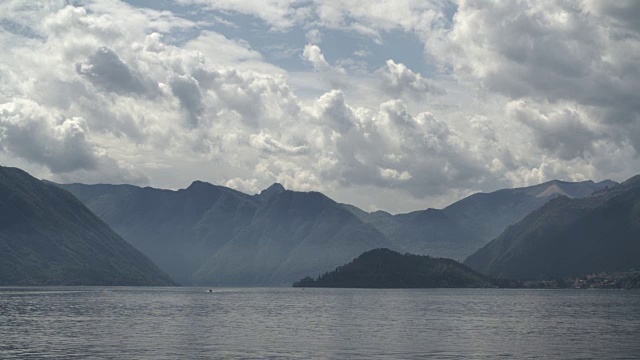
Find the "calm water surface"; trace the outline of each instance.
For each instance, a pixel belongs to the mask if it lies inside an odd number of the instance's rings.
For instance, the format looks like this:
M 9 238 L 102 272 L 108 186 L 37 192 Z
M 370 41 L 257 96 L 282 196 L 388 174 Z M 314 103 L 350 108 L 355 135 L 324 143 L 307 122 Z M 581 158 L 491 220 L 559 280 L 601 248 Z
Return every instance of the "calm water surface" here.
M 70 288 L 0 288 L 0 358 L 115 358 L 138 359 L 257 358 L 432 358 L 481 358 L 492 357 L 537 358 L 640 358 L 640 291 L 449 289 L 417 290 L 372 290 L 264 288 L 218 289 L 211 293 L 202 288 L 109 288 L 74 287 Z

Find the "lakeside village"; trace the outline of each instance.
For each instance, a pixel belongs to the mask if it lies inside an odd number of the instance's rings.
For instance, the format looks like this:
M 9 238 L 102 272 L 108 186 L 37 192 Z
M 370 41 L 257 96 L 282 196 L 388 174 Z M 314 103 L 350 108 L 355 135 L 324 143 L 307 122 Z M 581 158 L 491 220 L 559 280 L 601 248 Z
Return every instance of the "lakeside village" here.
M 634 271 L 630 272 L 606 273 L 589 274 L 574 278 L 543 280 L 498 280 L 500 287 L 517 288 L 534 288 L 561 289 L 565 288 L 584 289 L 640 289 L 640 271 Z

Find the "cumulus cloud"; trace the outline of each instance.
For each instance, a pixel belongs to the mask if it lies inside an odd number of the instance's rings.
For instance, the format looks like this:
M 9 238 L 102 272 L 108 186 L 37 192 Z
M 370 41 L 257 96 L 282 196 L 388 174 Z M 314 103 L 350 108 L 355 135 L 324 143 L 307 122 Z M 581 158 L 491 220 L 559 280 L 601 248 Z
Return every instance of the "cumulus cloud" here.
M 277 181 L 295 190 L 320 190 L 366 207 L 403 210 L 442 205 L 474 191 L 534 183 L 556 177 L 571 180 L 611 177 L 620 180 L 640 165 L 636 149 L 640 149 L 640 120 L 638 99 L 640 46 L 634 2 L 565 1 L 533 2 L 460 2 L 456 8 L 446 1 L 374 1 L 366 5 L 350 0 L 326 2 L 181 0 L 195 7 L 204 7 L 218 24 L 231 13 L 259 18 L 272 30 L 251 41 L 237 28 L 226 33 L 169 12 L 136 7 L 117 0 L 94 1 L 84 0 L 68 5 L 66 1 L 31 2 L 13 1 L 0 3 L 0 46 L 4 52 L 0 68 L 0 159 L 17 159 L 50 170 L 49 178 L 62 181 L 150 183 L 161 187 L 182 187 L 197 177 L 252 193 Z M 424 43 L 424 48 L 396 54 L 380 68 L 380 52 L 391 34 L 406 33 Z M 296 39 L 290 50 L 303 56 L 274 58 L 259 39 L 272 36 Z M 319 45 L 333 56 L 333 36 L 344 34 L 364 40 L 329 62 Z M 412 61 L 427 60 L 419 69 Z
M 225 182 L 224 186 L 249 194 L 257 194 L 260 190 L 258 186 L 258 180 L 254 178 L 250 179 L 234 178 Z
M 97 165 L 101 150 L 91 142 L 87 135 L 88 129 L 85 121 L 81 118 L 68 118 L 52 115 L 32 101 L 26 100 L 19 100 L 0 105 L 0 126 L 2 137 L 2 145 L 5 149 L 22 158 L 47 166 L 55 173 L 67 172 L 79 169 L 94 169 Z
M 558 155 L 560 159 L 566 160 L 593 155 L 595 148 L 595 142 L 604 138 L 605 134 L 588 126 L 581 114 L 575 111 L 564 108 L 549 112 L 543 112 L 537 106 L 520 101 L 515 101 L 508 104 L 508 115 L 528 126 L 532 131 L 537 144 L 541 149 L 548 150 L 549 153 Z
M 43 108 L 33 101 L 22 99 L 17 99 L 11 102 L 0 105 L 0 146 L 2 150 L 33 163 L 45 166 L 58 178 L 63 178 L 71 173 L 78 172 L 92 173 L 99 169 L 108 169 L 112 174 L 105 177 L 116 182 L 126 180 L 136 183 L 144 182 L 144 176 L 135 174 L 122 167 L 113 159 L 107 155 L 107 151 L 91 140 L 89 129 L 85 120 L 79 117 L 67 118 L 59 114 L 52 114 L 49 109 Z
M 634 97 L 640 90 L 640 72 L 635 70 L 640 53 L 637 28 L 630 24 L 623 12 L 633 14 L 638 6 L 631 2 L 552 1 L 539 3 L 533 2 L 483 2 L 461 1 L 451 28 L 440 38 L 434 36 L 429 48 L 440 59 L 451 65 L 459 78 L 475 82 L 484 89 L 515 99 L 524 99 L 544 106 L 548 103 L 579 107 L 601 124 L 628 127 L 628 135 L 638 134 L 635 124 L 640 118 L 640 104 Z M 633 136 L 627 138 L 638 148 L 640 138 Z
M 170 84 L 173 95 L 177 97 L 182 107 L 186 111 L 187 115 L 186 117 L 189 126 L 193 127 L 197 127 L 200 121 L 200 117 L 204 111 L 202 96 L 198 81 L 193 78 L 193 77 L 185 75 L 175 76 L 170 80 Z
M 252 146 L 263 151 L 274 154 L 278 154 L 282 153 L 290 155 L 298 155 L 306 153 L 309 147 L 302 141 L 296 145 L 283 143 L 275 139 L 271 136 L 262 132 L 258 134 L 254 134 L 250 136 L 250 142 Z
M 491 174 L 482 165 L 486 160 L 479 154 L 474 154 L 469 145 L 446 125 L 432 114 L 425 112 L 412 115 L 402 101 L 394 100 L 382 103 L 376 111 L 365 108 L 354 108 L 346 104 L 344 94 L 339 91 L 333 91 L 324 95 L 318 100 L 315 115 L 326 126 L 334 130 L 324 133 L 325 147 L 335 147 L 335 152 L 326 152 L 335 158 L 334 165 L 325 171 L 323 175 L 341 179 L 342 185 L 353 186 L 372 185 L 386 187 L 400 186 L 415 196 L 422 197 L 432 192 L 444 189 L 451 184 L 472 187 Z
M 397 170 L 393 169 L 387 169 L 379 168 L 380 176 L 385 179 L 389 179 L 397 181 L 405 181 L 411 179 L 411 174 L 407 171 L 403 171 L 401 172 Z
M 107 47 L 100 47 L 95 53 L 91 54 L 85 62 L 76 64 L 76 71 L 81 75 L 89 80 L 93 84 L 104 89 L 104 90 L 121 94 L 131 93 L 136 94 L 149 94 L 157 91 L 157 85 L 148 79 L 144 79 L 142 75 L 132 70 L 119 58 L 117 54 Z
M 406 94 L 411 97 L 418 100 L 424 99 L 428 95 L 442 95 L 446 93 L 444 89 L 434 84 L 425 78 L 420 74 L 415 73 L 409 69 L 402 63 L 397 63 L 391 59 L 386 61 L 385 66 L 377 70 L 376 73 L 380 79 L 382 87 L 386 94 L 395 98 L 399 98 Z
M 183 49 L 196 51 L 202 54 L 203 58 L 208 62 L 220 66 L 233 66 L 238 69 L 245 70 L 252 70 L 267 73 L 284 73 L 284 70 L 276 66 L 265 61 L 261 53 L 252 48 L 250 44 L 246 41 L 241 39 L 231 39 L 222 34 L 215 32 L 206 30 L 201 32 L 198 36 L 188 41 L 183 47 Z M 285 56 L 290 49 L 284 50 Z
M 346 72 L 342 67 L 336 66 L 332 66 L 325 58 L 319 46 L 314 44 L 309 44 L 304 47 L 303 54 L 303 58 L 308 61 L 313 65 L 314 69 L 321 77 L 325 81 L 333 88 L 343 88 L 348 86 L 346 78 Z

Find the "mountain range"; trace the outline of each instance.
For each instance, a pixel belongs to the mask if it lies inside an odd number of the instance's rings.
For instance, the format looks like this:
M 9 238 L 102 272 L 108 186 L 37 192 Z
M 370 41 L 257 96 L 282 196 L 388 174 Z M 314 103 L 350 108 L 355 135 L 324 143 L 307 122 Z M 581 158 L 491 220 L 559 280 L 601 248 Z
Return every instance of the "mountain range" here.
M 279 285 L 288 284 L 306 275 L 320 273 L 350 260 L 359 253 L 378 247 L 393 247 L 392 243 L 375 227 L 361 221 L 341 205 L 318 192 L 297 192 L 285 190 L 280 184 L 275 184 L 256 195 L 249 195 L 224 187 L 196 181 L 187 188 L 175 191 L 122 185 L 60 185 L 74 194 L 117 232 L 148 256 L 174 279 L 183 284 L 232 285 Z
M 281 184 L 274 184 L 258 194 L 250 195 L 225 187 L 195 180 L 188 188 L 175 191 L 128 185 L 57 184 L 38 180 L 19 169 L 0 166 L 0 284 L 165 285 L 174 284 L 233 286 L 285 285 L 304 277 L 319 275 L 373 249 L 381 248 L 433 257 L 466 258 L 465 265 L 492 277 L 518 279 L 562 278 L 590 273 L 636 271 L 640 269 L 640 182 L 640 175 L 620 184 L 611 181 L 570 183 L 556 180 L 533 186 L 471 195 L 442 209 L 429 209 L 394 215 L 383 211 L 367 212 L 351 205 L 338 203 L 319 192 L 301 192 L 286 190 Z
M 423 255 L 464 259 L 496 236 L 507 226 L 519 221 L 531 211 L 559 196 L 581 197 L 616 184 L 610 181 L 596 183 L 589 181 L 574 183 L 554 181 L 530 187 L 475 194 L 440 210 L 430 209 L 395 215 L 381 211 L 369 213 L 351 205 L 337 203 L 319 192 L 297 192 L 284 189 L 281 184 L 275 184 L 256 195 L 248 195 L 229 188 L 196 181 L 187 188 L 176 191 L 123 185 L 93 185 L 73 184 L 59 185 L 73 194 L 126 240 L 139 249 L 179 283 L 227 286 L 240 285 L 284 285 L 306 276 L 315 276 L 344 263 L 371 249 L 384 248 Z
M 149 259 L 114 232 L 70 193 L 54 185 L 36 179 L 19 169 L 0 166 L 0 285 L 174 285 L 173 281 L 153 264 Z
M 640 174 L 616 186 L 604 188 L 587 197 L 574 199 L 567 196 L 561 196 L 551 201 L 528 215 L 521 221 L 505 230 L 500 236 L 466 259 L 465 264 L 483 273 L 505 278 L 528 279 L 559 278 L 594 273 L 640 270 Z
M 400 248 L 410 253 L 457 259 L 462 260 L 495 238 L 508 226 L 518 222 L 531 212 L 553 199 L 560 196 L 579 198 L 591 195 L 595 191 L 615 186 L 618 183 L 608 180 L 596 183 L 592 181 L 568 182 L 555 180 L 523 188 L 504 189 L 488 193 L 477 193 L 462 199 L 442 209 L 430 209 L 395 215 L 382 211 L 368 213 L 350 205 L 343 205 L 366 223 L 372 224 Z

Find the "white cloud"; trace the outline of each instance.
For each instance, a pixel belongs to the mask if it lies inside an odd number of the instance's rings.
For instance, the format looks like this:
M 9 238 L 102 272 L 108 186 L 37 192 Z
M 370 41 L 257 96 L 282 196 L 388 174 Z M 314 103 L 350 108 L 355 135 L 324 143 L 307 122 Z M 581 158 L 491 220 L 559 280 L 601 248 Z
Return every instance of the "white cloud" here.
M 261 189 L 258 186 L 258 179 L 249 179 L 233 178 L 224 183 L 224 186 L 243 192 L 247 194 L 254 194 L 259 193 Z
M 103 151 L 88 139 L 88 127 L 83 118 L 66 118 L 49 113 L 32 101 L 17 99 L 12 102 L 0 105 L 0 128 L 2 136 L 2 146 L 7 150 L 22 158 L 47 166 L 55 173 L 69 172 L 78 169 L 93 169 L 97 167 L 98 159 Z
M 409 69 L 402 63 L 397 63 L 391 59 L 386 61 L 385 66 L 375 72 L 379 77 L 382 85 L 382 89 L 389 95 L 395 98 L 401 98 L 404 94 L 419 100 L 423 99 L 428 95 L 442 95 L 447 92 L 419 74 L 415 73 Z
M 298 0 L 246 0 L 242 1 L 230 0 L 178 0 L 178 2 L 185 4 L 196 4 L 203 5 L 212 10 L 222 10 L 235 12 L 254 16 L 263 20 L 275 30 L 283 30 L 292 26 L 297 22 L 306 17 L 308 11 L 303 7 L 297 7 Z
M 607 5 L 603 2 L 569 1 L 526 2 L 483 2 L 461 1 L 454 23 L 441 39 L 434 35 L 429 47 L 437 57 L 451 65 L 459 78 L 475 83 L 484 89 L 501 94 L 512 99 L 524 99 L 544 106 L 549 103 L 578 108 L 603 125 L 627 127 L 627 139 L 640 148 L 640 139 L 636 124 L 640 118 L 640 104 L 632 98 L 640 91 L 640 72 L 633 71 L 640 57 L 640 44 L 637 29 L 628 22 L 622 12 L 627 11 L 633 13 L 638 7 L 631 2 L 618 2 L 614 5 Z
M 349 86 L 346 78 L 347 74 L 343 68 L 338 66 L 331 66 L 325 58 L 319 46 L 314 44 L 309 44 L 304 47 L 303 54 L 303 58 L 308 61 L 313 65 L 314 69 L 321 77 L 325 81 L 333 88 L 343 88 Z
M 117 54 L 107 47 L 99 47 L 97 51 L 89 56 L 85 62 L 76 64 L 76 71 L 87 79 L 96 86 L 100 87 L 109 92 L 113 92 L 121 94 L 129 93 L 138 94 L 152 94 L 157 91 L 157 84 L 150 80 L 146 79 L 140 74 L 132 70 L 119 58 Z
M 115 0 L 85 1 L 72 6 L 63 1 L 31 2 L 12 1 L 0 3 L 0 110 L 0 160 L 29 165 L 48 178 L 66 181 L 148 183 L 162 187 L 181 187 L 198 178 L 254 193 L 276 181 L 296 190 L 320 190 L 367 207 L 406 210 L 443 204 L 477 190 L 529 184 L 554 178 L 575 179 L 613 177 L 620 181 L 640 165 L 636 149 L 640 147 L 639 79 L 640 46 L 633 2 L 559 1 L 541 2 L 460 2 L 451 24 L 444 13 L 456 9 L 438 1 L 374 1 L 366 6 L 354 1 L 184 1 L 207 6 L 217 18 L 234 12 L 260 18 L 272 29 L 262 38 L 299 31 L 298 44 L 280 51 L 302 53 L 302 59 L 313 66 L 313 73 L 289 64 L 301 58 L 279 57 L 277 67 L 261 45 L 242 39 L 242 28 L 222 34 L 199 21 L 187 20 L 172 13 L 136 7 Z M 383 44 L 390 31 L 412 33 L 424 42 L 425 49 L 411 49 L 428 63 L 418 72 L 408 68 L 401 56 L 377 64 L 380 48 L 328 61 L 318 43 L 333 56 L 333 35 L 352 31 Z M 354 45 L 344 56 L 364 49 Z
M 399 181 L 404 181 L 408 180 L 412 178 L 411 174 L 407 171 L 403 171 L 401 172 L 397 170 L 393 169 L 387 169 L 379 168 L 380 176 L 385 179 L 389 179 Z
M 585 115 L 578 112 L 564 107 L 546 112 L 534 104 L 528 104 L 522 101 L 512 101 L 507 106 L 508 115 L 521 122 L 532 130 L 534 138 L 540 149 L 546 150 L 551 154 L 556 154 L 560 159 L 569 160 L 580 157 L 593 156 L 596 149 L 596 143 L 604 138 L 605 134 L 587 123 L 583 118 Z
M 353 56 L 360 57 L 367 57 L 371 55 L 371 52 L 368 50 L 362 49 L 360 49 L 353 52 Z
M 302 141 L 298 145 L 285 144 L 275 139 L 271 136 L 262 132 L 258 134 L 254 134 L 250 136 L 250 142 L 252 146 L 256 148 L 269 153 L 276 154 L 284 153 L 290 155 L 298 155 L 303 154 L 307 152 L 308 148 L 307 144 Z
M 268 73 L 284 73 L 284 70 L 265 61 L 259 52 L 251 48 L 250 44 L 243 40 L 238 40 L 230 39 L 219 33 L 204 30 L 197 37 L 188 41 L 183 47 L 184 49 L 198 51 L 208 63 L 228 66 L 232 65 L 238 69 L 247 70 L 251 70 Z
M 199 82 L 191 76 L 185 75 L 180 75 L 178 76 L 174 76 L 170 81 L 170 86 L 173 94 L 179 101 L 182 107 L 186 112 L 187 124 L 192 127 L 196 127 L 200 124 L 200 119 L 204 111 L 203 101 Z
M 58 178 L 63 178 L 73 173 L 84 172 L 92 172 L 99 169 L 108 170 L 112 175 L 103 176 L 104 180 L 120 181 L 124 180 L 135 183 L 145 182 L 144 176 L 123 167 L 116 161 L 108 156 L 107 151 L 91 140 L 89 129 L 85 120 L 79 117 L 67 118 L 59 114 L 52 114 L 48 109 L 40 107 L 37 103 L 24 99 L 15 99 L 14 101 L 0 105 L 0 145 L 1 149 L 30 162 L 47 167 Z
M 319 44 L 322 40 L 323 34 L 316 28 L 315 28 L 306 32 L 305 36 L 308 43 L 313 44 Z

